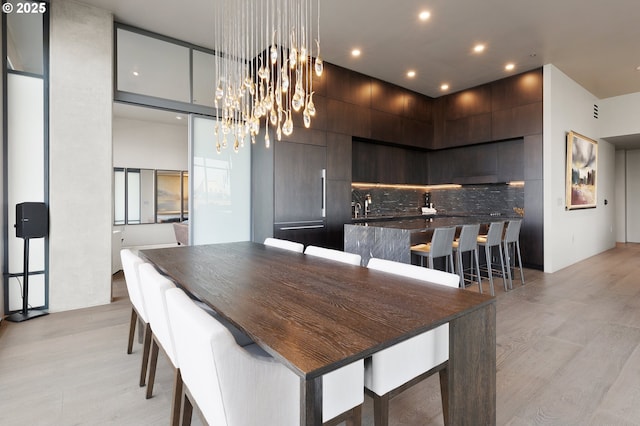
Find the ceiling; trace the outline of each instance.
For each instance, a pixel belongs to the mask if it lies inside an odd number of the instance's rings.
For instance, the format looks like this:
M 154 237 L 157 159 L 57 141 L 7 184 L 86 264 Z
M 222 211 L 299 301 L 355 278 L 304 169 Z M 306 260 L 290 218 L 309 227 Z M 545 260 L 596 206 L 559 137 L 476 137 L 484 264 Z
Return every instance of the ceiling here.
M 640 11 L 640 0 L 537 0 L 401 0 L 397 1 L 347 0 L 320 0 L 321 53 L 325 61 L 383 80 L 432 97 L 446 94 L 439 89 L 442 83 L 449 83 L 451 93 L 551 63 L 594 95 L 601 99 L 640 91 L 640 26 L 637 22 Z M 117 21 L 198 45 L 212 48 L 214 0 L 80 0 L 86 3 L 112 11 Z M 423 23 L 416 15 L 423 10 L 431 11 L 431 18 Z M 477 54 L 471 50 L 476 43 L 486 43 L 485 53 Z M 359 58 L 353 58 L 349 53 L 355 46 L 363 52 Z M 503 68 L 508 61 L 517 66 L 509 73 Z M 405 76 L 410 68 L 418 73 L 413 80 Z

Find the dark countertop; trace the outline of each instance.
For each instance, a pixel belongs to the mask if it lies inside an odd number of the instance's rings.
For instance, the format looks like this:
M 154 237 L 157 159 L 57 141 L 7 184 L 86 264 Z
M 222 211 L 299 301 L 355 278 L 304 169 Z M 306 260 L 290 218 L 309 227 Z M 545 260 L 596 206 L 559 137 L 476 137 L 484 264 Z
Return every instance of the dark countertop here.
M 439 227 L 460 226 L 467 224 L 476 224 L 474 223 L 486 224 L 496 221 L 504 221 L 521 217 L 517 216 L 510 217 L 504 216 L 477 215 L 418 215 L 414 216 L 376 217 L 354 219 L 352 224 L 359 226 L 401 229 L 417 232 L 429 230 Z

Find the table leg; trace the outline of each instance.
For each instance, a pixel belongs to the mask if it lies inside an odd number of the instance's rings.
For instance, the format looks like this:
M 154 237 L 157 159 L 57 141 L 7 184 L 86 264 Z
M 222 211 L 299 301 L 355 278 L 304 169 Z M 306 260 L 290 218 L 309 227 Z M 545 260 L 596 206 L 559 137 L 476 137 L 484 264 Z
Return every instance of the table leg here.
M 447 380 L 448 416 L 444 416 L 450 425 L 496 425 L 496 313 L 495 302 L 460 317 L 450 322 L 450 347 Z
M 322 376 L 301 381 L 301 407 L 300 411 L 301 419 L 300 424 L 308 426 L 322 426 Z

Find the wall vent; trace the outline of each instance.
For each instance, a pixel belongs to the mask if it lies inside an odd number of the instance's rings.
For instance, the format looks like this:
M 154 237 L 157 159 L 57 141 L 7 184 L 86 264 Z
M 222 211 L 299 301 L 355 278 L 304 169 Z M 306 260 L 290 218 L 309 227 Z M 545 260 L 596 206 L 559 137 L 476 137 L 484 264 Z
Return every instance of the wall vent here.
M 596 119 L 600 118 L 598 117 L 599 113 L 599 109 L 597 104 L 594 104 L 593 107 L 593 117 Z

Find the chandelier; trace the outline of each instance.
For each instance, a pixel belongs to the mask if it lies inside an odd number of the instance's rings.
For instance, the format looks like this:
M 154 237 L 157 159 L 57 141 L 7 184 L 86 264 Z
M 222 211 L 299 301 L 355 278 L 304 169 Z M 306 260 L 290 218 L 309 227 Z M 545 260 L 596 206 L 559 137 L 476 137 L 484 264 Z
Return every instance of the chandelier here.
M 264 126 L 264 140 L 266 148 L 270 146 L 270 128 L 274 131 L 278 141 L 283 135 L 290 136 L 293 131 L 293 113 L 302 114 L 303 125 L 308 128 L 316 112 L 313 100 L 313 73 L 320 77 L 323 71 L 323 63 L 320 53 L 319 0 L 215 0 L 215 26 L 216 76 L 214 105 L 218 114 L 214 134 L 218 153 L 232 143 L 236 153 L 248 136 L 253 144 Z

